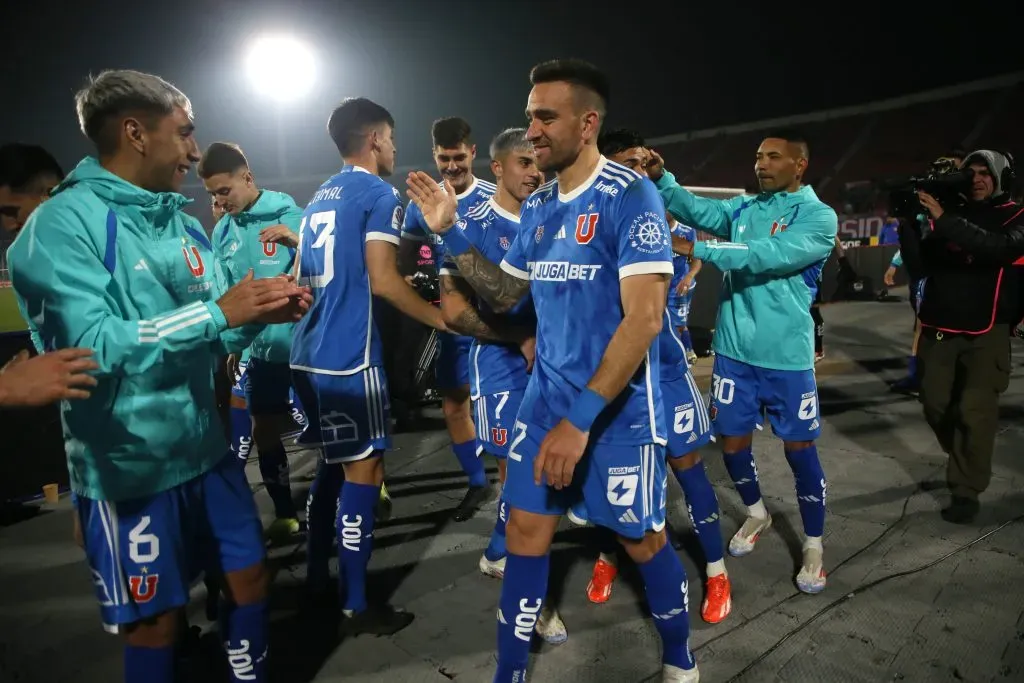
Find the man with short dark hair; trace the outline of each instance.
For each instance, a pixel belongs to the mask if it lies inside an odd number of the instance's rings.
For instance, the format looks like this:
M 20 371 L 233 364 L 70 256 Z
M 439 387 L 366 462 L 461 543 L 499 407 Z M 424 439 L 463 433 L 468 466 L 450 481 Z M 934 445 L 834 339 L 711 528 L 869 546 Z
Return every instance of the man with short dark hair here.
M 719 200 L 697 197 L 679 185 L 658 158 L 648 168 L 670 212 L 683 221 L 728 241 L 690 243 L 690 253 L 726 272 L 714 339 L 715 358 L 709 414 L 721 439 L 726 467 L 749 512 L 746 520 L 729 544 L 729 553 L 739 557 L 751 552 L 760 535 L 772 525 L 762 498 L 752 451 L 752 432 L 766 412 L 776 435 L 783 441 L 786 458 L 795 476 L 798 501 L 804 529 L 803 560 L 795 583 L 802 592 L 817 593 L 825 588 L 822 539 L 824 534 L 826 482 L 814 441 L 822 431 L 814 371 L 813 323 L 810 312 L 821 271 L 834 246 L 838 217 L 803 181 L 810 157 L 806 139 L 795 130 L 767 134 L 757 150 L 755 167 L 760 193 Z
M 190 100 L 177 88 L 153 75 L 123 70 L 99 73 L 76 97 L 79 122 L 99 154 L 83 160 L 56 190 L 52 199 L 35 211 L 9 252 L 13 286 L 27 318 L 37 322 L 38 338 L 46 348 L 86 347 L 94 350 L 96 384 L 89 398 L 69 402 L 61 408 L 71 481 L 84 538 L 84 545 L 105 626 L 125 635 L 124 675 L 126 683 L 169 683 L 175 679 L 174 646 L 181 612 L 198 569 L 214 571 L 225 579 L 221 634 L 234 680 L 266 681 L 268 642 L 267 574 L 261 525 L 244 472 L 232 462 L 218 417 L 212 369 L 220 356 L 243 349 L 268 323 L 291 322 L 309 307 L 309 294 L 287 278 L 245 279 L 228 289 L 200 223 L 181 211 L 187 201 L 178 190 L 198 155 Z
M 0 230 L 15 236 L 25 224 L 34 209 L 49 197 L 50 191 L 65 178 L 63 171 L 57 161 L 41 146 L 16 143 L 0 146 Z
M 490 495 L 484 464 L 479 456 L 470 409 L 469 371 L 468 360 L 472 337 L 452 334 L 439 334 L 438 339 L 438 355 L 436 367 L 437 386 L 442 398 L 442 408 L 453 451 L 468 480 L 469 488 L 454 512 L 453 519 L 460 522 L 468 520 Z M 435 120 L 431 130 L 433 158 L 442 180 L 450 183 L 457 193 L 460 215 L 465 215 L 488 200 L 497 191 L 494 184 L 474 177 L 472 166 L 477 153 L 469 123 L 460 117 L 448 117 Z M 424 240 L 435 241 L 415 203 L 409 202 L 402 231 L 403 241 L 403 262 L 408 262 L 409 253 Z M 435 252 L 435 264 L 441 259 Z
M 440 310 L 423 300 L 400 275 L 396 263 L 403 213 L 398 191 L 382 179 L 394 172 L 396 151 L 393 139 L 394 121 L 387 109 L 365 98 L 348 98 L 332 112 L 327 127 L 345 165 L 317 190 L 303 213 L 299 234 L 298 277 L 312 288 L 314 300 L 309 315 L 295 326 L 290 360 L 295 388 L 309 421 L 297 443 L 322 449 L 321 462 L 308 499 L 307 587 L 314 597 L 328 599 L 341 595 L 345 631 L 352 635 L 363 633 L 390 635 L 408 626 L 414 616 L 385 605 L 368 605 L 366 591 L 367 568 L 372 550 L 375 511 L 384 477 L 383 452 L 390 447 L 390 409 L 380 336 L 372 311 L 374 297 L 380 297 L 406 315 L 437 330 L 446 331 Z M 338 540 L 339 590 L 330 590 L 328 582 L 328 558 L 335 536 Z
M 264 329 L 240 357 L 235 354 L 229 356 L 229 378 L 236 380 L 231 399 L 232 449 L 244 464 L 249 450 L 242 440 L 250 435 L 257 448 L 259 467 L 267 493 L 273 503 L 276 518 L 269 528 L 270 538 L 281 543 L 301 529 L 291 493 L 288 459 L 281 435 L 294 430 L 289 361 L 293 325 L 276 325 Z M 259 189 L 242 148 L 233 143 L 215 142 L 206 149 L 197 169 L 207 191 L 225 213 L 214 228 L 212 242 L 232 284 L 241 280 L 251 271 L 256 278 L 274 277 L 292 272 L 296 245 L 264 241 L 265 234 L 271 230 L 293 234 L 298 231 L 302 212 L 289 194 Z M 251 419 L 251 426 L 243 424 Z
M 535 148 L 538 168 L 557 174 L 523 203 L 519 232 L 499 266 L 489 260 L 458 230 L 452 230 L 458 209 L 455 190 L 446 179 L 443 189 L 425 173 L 409 174 L 409 191 L 433 232 L 440 233 L 462 276 L 496 313 L 508 312 L 529 293 L 537 314 L 537 358 L 510 440 L 505 497 L 510 509 L 507 531 L 507 557 L 498 615 L 498 661 L 495 683 L 525 680 L 531 639 L 547 590 L 550 544 L 561 517 L 574 505 L 584 505 L 589 521 L 615 531 L 639 569 L 662 645 L 663 681 L 693 683 L 700 679 L 688 645 L 687 581 L 684 568 L 665 536 L 665 464 L 666 422 L 657 375 L 659 371 L 658 335 L 662 327 L 672 260 L 663 204 L 648 179 L 601 156 L 596 146 L 609 94 L 608 80 L 595 66 L 576 60 L 552 60 L 532 69 L 527 138 Z
M 918 192 L 920 203 L 929 215 L 901 223 L 901 252 L 912 278 L 920 282 L 918 289 L 921 333 L 917 351 L 921 400 L 924 414 L 948 460 L 946 479 L 952 503 L 940 513 L 948 522 L 966 524 L 972 522 L 980 509 L 979 498 L 991 480 L 991 461 L 999 418 L 999 397 L 1008 387 L 1010 371 L 1009 337 L 1021 317 L 1020 276 L 1015 262 L 1024 255 L 1024 209 L 1009 199 L 1015 173 L 1009 156 L 993 150 L 978 150 L 967 155 L 962 166 L 969 171 L 970 187 L 965 189 L 966 203 L 947 209 L 928 193 Z

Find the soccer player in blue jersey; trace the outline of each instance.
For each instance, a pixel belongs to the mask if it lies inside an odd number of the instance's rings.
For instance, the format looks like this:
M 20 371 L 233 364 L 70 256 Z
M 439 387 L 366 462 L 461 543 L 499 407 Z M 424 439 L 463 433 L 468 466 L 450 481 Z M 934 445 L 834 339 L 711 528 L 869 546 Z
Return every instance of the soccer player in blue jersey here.
M 795 477 L 797 496 L 805 534 L 802 565 L 795 580 L 800 591 L 816 594 L 826 587 L 822 541 L 825 519 L 826 481 L 815 444 L 822 429 L 814 371 L 813 325 L 810 310 L 821 270 L 833 247 L 837 229 L 837 215 L 802 182 L 810 157 L 805 139 L 794 131 L 766 135 L 757 150 L 755 168 L 761 192 L 720 201 L 696 196 L 677 184 L 658 156 L 648 167 L 670 212 L 683 221 L 729 241 L 689 243 L 693 255 L 720 268 L 725 274 L 715 338 L 710 414 L 722 442 L 726 467 L 748 511 L 748 517 L 729 543 L 729 552 L 736 557 L 748 554 L 772 521 L 761 497 L 751 446 L 751 426 L 766 412 L 776 436 L 783 440 L 786 457 Z
M 664 207 L 651 183 L 636 173 L 601 156 L 596 145 L 608 98 L 608 81 L 594 66 L 577 60 L 556 60 L 533 67 L 527 113 L 529 139 L 534 145 L 540 170 L 557 174 L 523 203 L 519 233 L 499 266 L 484 257 L 454 226 L 458 206 L 450 183 L 441 188 L 423 172 L 409 175 L 409 194 L 421 208 L 430 228 L 441 234 L 462 275 L 495 312 L 509 311 L 529 293 L 537 315 L 537 358 L 510 440 L 505 498 L 509 506 L 506 567 L 498 613 L 498 666 L 494 680 L 500 683 L 525 680 L 531 638 L 547 587 L 550 545 L 559 520 L 572 505 L 583 501 L 590 521 L 616 531 L 646 584 L 648 602 L 663 644 L 663 681 L 695 683 L 699 675 L 689 648 L 687 583 L 684 568 L 664 535 L 666 424 L 660 388 L 657 336 L 661 331 L 672 264 Z
M 229 356 L 229 376 L 238 377 L 231 398 L 232 450 L 243 463 L 253 442 L 257 447 L 260 470 L 267 493 L 273 503 L 276 518 L 269 528 L 270 538 L 280 541 L 300 530 L 296 509 L 291 496 L 289 465 L 281 434 L 294 429 L 290 371 L 288 363 L 293 326 L 278 325 L 264 330 L 242 354 Z M 206 189 L 225 213 L 213 230 L 212 241 L 231 283 L 238 281 L 251 269 L 256 277 L 270 277 L 288 273 L 293 269 L 294 249 L 261 240 L 261 232 L 268 227 L 282 225 L 297 231 L 302 212 L 289 195 L 259 188 L 242 149 L 232 143 L 214 142 L 205 151 L 197 169 Z
M 45 348 L 84 347 L 94 350 L 96 384 L 88 397 L 62 405 L 62 419 L 71 479 L 87 557 L 105 625 L 125 635 L 124 680 L 128 683 L 171 683 L 175 678 L 174 646 L 182 607 L 188 603 L 190 585 L 200 568 L 223 575 L 225 588 L 221 633 L 234 681 L 267 680 L 267 575 L 261 525 L 245 475 L 232 461 L 217 414 L 212 369 L 220 356 L 246 347 L 267 322 L 293 321 L 310 297 L 286 278 L 245 279 L 226 291 L 221 270 L 199 222 L 181 211 L 188 200 L 178 192 L 184 177 L 199 157 L 188 98 L 159 77 L 132 71 L 107 71 L 94 78 L 76 97 L 79 122 L 99 153 L 82 161 L 56 189 L 53 198 L 36 210 L 9 251 L 13 285 L 26 319 L 33 320 Z
M 454 454 L 468 478 L 469 488 L 452 516 L 455 521 L 467 521 L 490 495 L 484 464 L 479 455 L 470 408 L 469 367 L 469 349 L 472 339 L 466 335 L 442 334 L 438 336 L 439 349 L 436 370 L 437 387 L 442 397 L 442 408 L 447 429 L 452 440 Z M 485 202 L 496 191 L 494 184 L 475 177 L 471 168 L 477 154 L 470 126 L 463 118 L 449 117 L 436 120 L 431 129 L 434 160 L 442 179 L 448 181 L 457 193 L 460 214 L 464 215 Z M 402 262 L 407 262 L 409 252 L 421 246 L 425 240 L 434 243 L 436 239 L 426 226 L 421 213 L 414 203 L 410 202 L 405 215 L 402 234 L 404 244 Z M 435 253 L 435 263 L 441 264 L 443 255 Z
M 348 98 L 333 111 L 327 127 L 345 165 L 317 190 L 303 214 L 299 237 L 299 278 L 313 289 L 313 302 L 308 317 L 295 326 L 291 357 L 294 384 L 309 421 L 298 443 L 322 448 L 322 459 L 308 501 L 308 587 L 315 596 L 328 588 L 328 555 L 337 525 L 340 594 L 346 633 L 390 635 L 410 624 L 414 616 L 385 605 L 367 605 L 365 582 L 372 547 L 375 511 L 384 475 L 383 451 L 390 447 L 390 407 L 379 333 L 373 318 L 373 297 L 381 297 L 405 314 L 436 329 L 446 331 L 439 308 L 424 301 L 398 273 L 397 254 L 404 211 L 397 191 L 381 178 L 394 171 L 396 150 L 393 140 L 394 121 L 386 109 L 364 98 Z

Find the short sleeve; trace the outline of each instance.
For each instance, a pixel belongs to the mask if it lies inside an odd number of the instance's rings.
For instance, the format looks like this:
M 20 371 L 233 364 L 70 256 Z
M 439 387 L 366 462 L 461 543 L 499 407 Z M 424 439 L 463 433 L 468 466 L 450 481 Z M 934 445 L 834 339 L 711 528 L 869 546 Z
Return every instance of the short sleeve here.
M 503 259 L 500 266 L 503 271 L 522 280 L 530 280 L 528 265 L 528 255 L 526 250 L 534 234 L 534 228 L 524 221 L 522 222 L 518 231 Z
M 664 216 L 664 205 L 654 184 L 644 177 L 629 185 L 623 194 L 614 216 L 617 241 L 617 261 L 620 280 L 631 276 L 645 274 L 661 274 L 672 275 L 674 271 L 672 258 L 670 230 Z
M 396 245 L 400 244 L 404 213 L 403 208 L 395 192 L 387 191 L 380 194 L 370 209 L 366 227 L 366 241 L 385 241 Z
M 426 241 L 429 233 L 422 218 L 422 214 L 419 208 L 414 202 L 410 201 L 407 205 L 401 227 L 400 237 L 417 241 Z

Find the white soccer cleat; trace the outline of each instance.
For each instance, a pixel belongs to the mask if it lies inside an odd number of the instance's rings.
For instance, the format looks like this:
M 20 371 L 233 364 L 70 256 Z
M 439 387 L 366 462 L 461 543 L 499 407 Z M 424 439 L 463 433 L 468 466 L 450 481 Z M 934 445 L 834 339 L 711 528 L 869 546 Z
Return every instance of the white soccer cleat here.
M 503 579 L 506 563 L 506 556 L 494 561 L 487 559 L 486 555 L 481 555 L 478 566 L 481 573 L 487 576 L 495 578 L 500 580 Z
M 662 683 L 699 683 L 699 672 L 697 667 L 690 669 L 684 669 L 667 664 L 663 664 Z
M 767 518 L 747 517 L 744 523 L 732 538 L 729 544 L 729 554 L 735 557 L 741 557 L 746 555 L 753 551 L 756 543 L 761 534 L 771 527 L 772 520 L 770 514 Z
M 816 548 L 808 548 L 803 550 L 803 560 L 801 569 L 796 578 L 797 587 L 802 592 L 809 594 L 814 594 L 822 592 L 826 585 L 826 575 L 823 565 L 823 550 Z
M 536 623 L 535 632 L 540 638 L 549 644 L 558 645 L 566 642 L 568 638 L 567 629 L 556 609 L 544 605 L 540 615 Z

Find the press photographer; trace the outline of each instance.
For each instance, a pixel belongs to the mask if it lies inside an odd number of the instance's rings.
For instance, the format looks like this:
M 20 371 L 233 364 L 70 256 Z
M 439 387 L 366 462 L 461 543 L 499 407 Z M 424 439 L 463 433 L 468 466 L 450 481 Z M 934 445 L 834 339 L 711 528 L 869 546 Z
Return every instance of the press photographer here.
M 1010 370 L 1009 334 L 1020 318 L 1019 269 L 1012 264 L 1024 254 L 1024 209 L 1008 199 L 1014 176 L 1011 159 L 999 152 L 980 150 L 967 155 L 961 169 L 948 168 L 936 174 L 936 167 L 913 191 L 924 212 L 908 219 L 906 202 L 895 192 L 893 212 L 901 216 L 900 239 L 904 262 L 917 284 L 922 334 L 918 349 L 918 366 L 921 381 L 920 398 L 926 418 L 944 451 L 949 455 L 946 478 L 952 501 L 942 512 L 943 519 L 956 523 L 970 523 L 979 511 L 979 495 L 989 486 L 993 446 L 998 424 L 998 396 L 1007 389 Z

